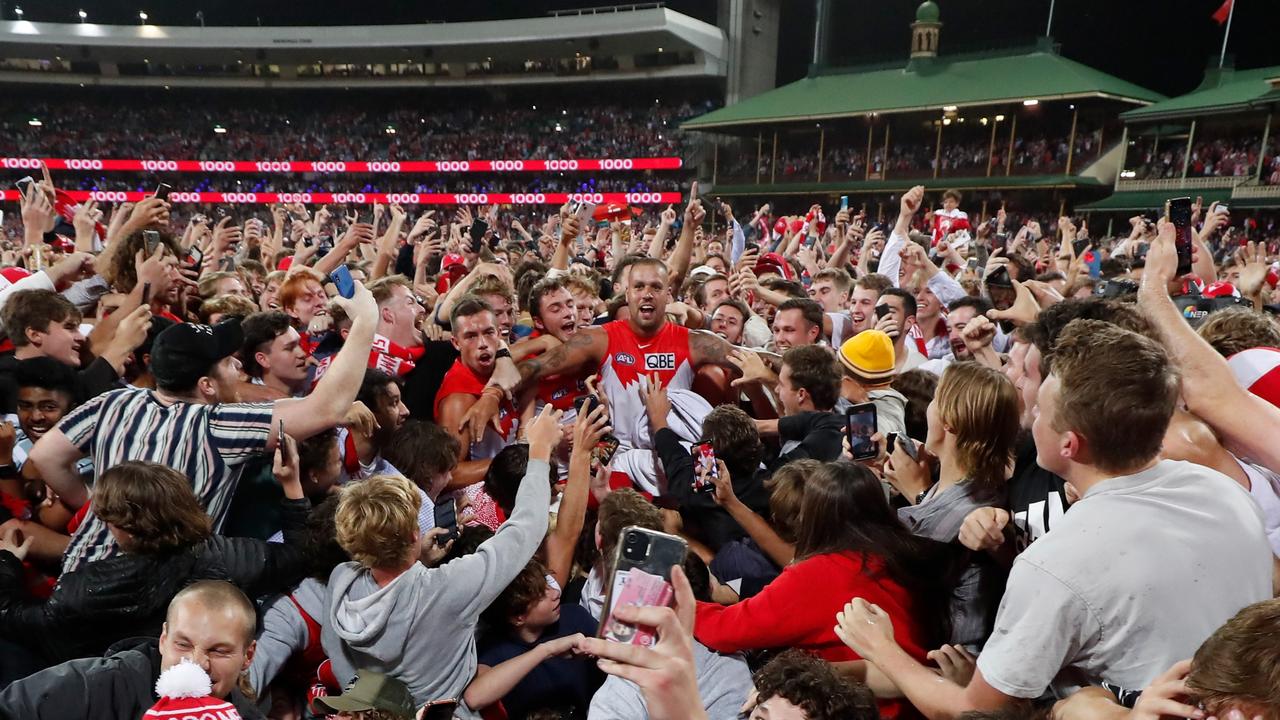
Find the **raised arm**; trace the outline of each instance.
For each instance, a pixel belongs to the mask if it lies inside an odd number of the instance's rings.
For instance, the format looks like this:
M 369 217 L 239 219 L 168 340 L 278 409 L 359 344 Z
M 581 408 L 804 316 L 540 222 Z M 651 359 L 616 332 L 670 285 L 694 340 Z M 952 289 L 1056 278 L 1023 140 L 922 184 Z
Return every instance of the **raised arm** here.
M 592 471 L 592 451 L 600 438 L 611 431 L 605 405 L 599 404 L 588 415 L 579 414 L 574 429 L 574 443 L 570 456 L 567 482 L 561 498 L 555 529 L 550 532 L 545 541 L 545 553 L 548 569 L 561 587 L 565 587 L 570 579 L 577 542 L 584 526 Z
M 377 305 L 368 289 L 358 282 L 352 299 L 337 297 L 332 301 L 340 305 L 353 322 L 345 343 L 311 393 L 305 397 L 297 400 L 284 400 L 275 402 L 272 417 L 272 428 L 283 420 L 287 432 L 296 439 L 301 440 L 338 425 L 352 406 L 365 373 L 378 317 Z M 275 449 L 276 433 L 269 433 L 268 449 Z
M 660 223 L 651 241 L 648 252 L 649 256 L 658 259 L 662 258 L 664 246 L 676 219 L 676 212 L 670 205 L 668 208 L 662 211 L 660 215 Z
M 1280 434 L 1280 409 L 1240 387 L 1226 361 L 1192 329 L 1179 312 L 1167 292 L 1168 282 L 1175 277 L 1177 261 L 1172 224 L 1162 222 L 1157 236 L 1150 247 L 1139 293 L 1139 304 L 1159 330 L 1167 350 L 1182 370 L 1182 395 L 1190 411 L 1205 421 L 1219 433 L 1228 448 L 1274 470 L 1280 469 L 1280 445 L 1274 441 Z
M 681 234 L 674 249 L 669 264 L 669 288 L 679 289 L 689 268 L 692 253 L 695 231 L 705 217 L 705 211 L 698 196 L 698 184 L 695 180 L 691 185 L 689 202 L 685 209 Z
M 904 244 L 910 242 L 909 235 L 912 219 L 923 203 L 924 186 L 917 185 L 902 195 L 900 203 L 900 212 L 892 232 L 881 254 L 878 273 L 887 276 L 895 287 L 900 285 L 899 279 L 901 260 L 899 253 Z
M 550 457 L 561 436 L 559 422 L 561 414 L 547 405 L 527 431 L 530 448 L 526 473 L 520 484 L 511 516 L 498 529 L 494 536 L 480 545 L 476 552 L 430 571 L 423 581 L 451 588 L 441 610 L 465 618 L 475 616 L 492 602 L 531 559 L 545 535 L 549 520 L 550 490 Z

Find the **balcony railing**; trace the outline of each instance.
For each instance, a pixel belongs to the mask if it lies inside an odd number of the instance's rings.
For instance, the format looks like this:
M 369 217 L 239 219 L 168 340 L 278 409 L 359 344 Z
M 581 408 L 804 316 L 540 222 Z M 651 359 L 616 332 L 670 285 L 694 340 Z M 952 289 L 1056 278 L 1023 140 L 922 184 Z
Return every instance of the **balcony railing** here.
M 1223 177 L 1197 177 L 1181 179 L 1176 178 L 1143 180 L 1120 180 L 1115 187 L 1117 191 L 1191 190 L 1198 189 L 1230 188 L 1249 180 L 1248 176 L 1225 176 Z

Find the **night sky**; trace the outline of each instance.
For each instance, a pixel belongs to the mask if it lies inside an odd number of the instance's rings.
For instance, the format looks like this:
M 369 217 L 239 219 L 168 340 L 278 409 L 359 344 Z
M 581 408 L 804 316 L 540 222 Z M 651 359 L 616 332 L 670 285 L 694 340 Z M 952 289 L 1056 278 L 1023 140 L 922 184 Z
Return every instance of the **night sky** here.
M 1053 32 L 1066 56 L 1170 96 L 1196 87 L 1211 56 L 1215 63 L 1223 31 L 1210 17 L 1222 0 L 1057 0 Z M 470 0 L 466 2 L 383 0 L 311 3 L 303 16 L 298 3 L 251 0 L 198 0 L 188 3 L 148 0 L 31 0 L 22 4 L 27 20 L 74 21 L 79 7 L 88 10 L 91 21 L 137 23 L 137 10 L 145 9 L 156 24 L 196 24 L 195 10 L 203 10 L 208 25 L 228 25 L 369 24 L 455 21 L 544 16 L 549 9 L 615 5 L 619 3 L 584 0 Z M 831 0 L 830 57 L 833 64 L 852 64 L 905 59 L 917 0 Z M 941 47 L 943 53 L 1025 45 L 1044 32 L 1050 0 L 939 0 L 943 23 Z M 1241 68 L 1280 65 L 1280 46 L 1274 32 L 1275 0 L 1238 0 L 1228 52 Z M 779 84 L 805 75 L 812 55 L 814 0 L 781 0 L 786 9 L 779 52 Z M 714 23 L 717 0 L 667 0 L 668 7 Z M 0 0 L 5 19 L 13 19 L 13 0 Z

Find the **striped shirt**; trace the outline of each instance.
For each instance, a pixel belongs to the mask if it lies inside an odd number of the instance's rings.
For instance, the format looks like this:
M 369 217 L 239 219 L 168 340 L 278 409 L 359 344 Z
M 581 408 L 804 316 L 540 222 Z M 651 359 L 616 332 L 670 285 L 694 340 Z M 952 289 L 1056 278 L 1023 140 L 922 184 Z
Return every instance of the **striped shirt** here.
M 199 404 L 179 402 L 167 406 L 150 390 L 128 388 L 101 394 L 70 412 L 62 421 L 59 428 L 80 451 L 90 456 L 99 472 L 129 460 L 150 461 L 170 467 L 188 477 L 197 499 L 213 519 L 215 533 L 221 528 L 245 462 L 265 450 L 270 434 L 273 403 Z M 88 562 L 112 556 L 120 551 L 108 529 L 90 510 L 73 536 L 63 559 L 63 572 L 71 572 Z

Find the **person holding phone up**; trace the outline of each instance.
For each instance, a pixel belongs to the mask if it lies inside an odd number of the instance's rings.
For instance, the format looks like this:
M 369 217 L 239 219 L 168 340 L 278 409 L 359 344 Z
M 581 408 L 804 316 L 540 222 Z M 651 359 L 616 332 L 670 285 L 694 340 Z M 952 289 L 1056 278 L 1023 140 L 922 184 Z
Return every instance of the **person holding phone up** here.
M 947 368 L 927 412 L 928 436 L 918 460 L 911 457 L 910 449 L 916 442 L 906 435 L 895 435 L 884 469 L 884 478 L 909 504 L 897 511 L 899 519 L 916 535 L 941 542 L 955 543 L 967 514 L 980 507 L 1004 506 L 1006 479 L 1011 470 L 1018 431 L 1018 394 L 1011 381 L 998 371 L 975 363 L 955 363 Z M 1004 570 L 986 554 L 978 554 L 966 565 L 951 602 L 951 643 L 962 645 L 975 652 L 989 635 L 999 594 L 984 591 L 1004 584 L 992 581 Z M 938 481 L 933 483 L 932 471 L 936 466 Z
M 480 615 L 526 566 L 546 534 L 550 501 L 549 460 L 561 436 L 558 412 L 546 407 L 528 429 L 529 461 L 512 514 L 476 552 L 438 567 L 428 568 L 419 562 L 424 537 L 418 528 L 419 493 L 409 480 L 384 474 L 343 487 L 335 520 L 338 542 L 355 560 L 336 567 L 329 581 L 330 598 L 321 641 L 340 683 L 350 682 L 359 668 L 378 666 L 406 683 L 417 705 L 438 698 L 459 698 L 477 671 L 475 632 Z M 462 703 L 456 715 L 469 720 L 478 716 Z

